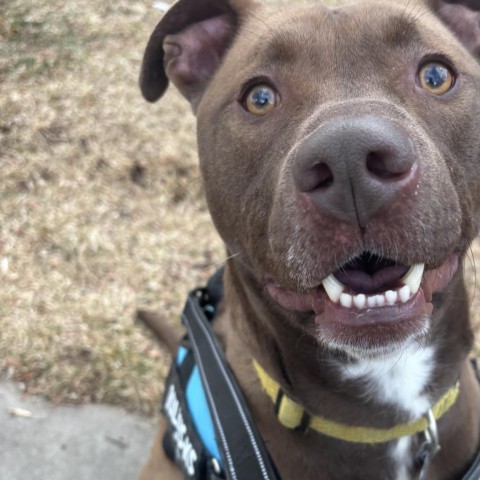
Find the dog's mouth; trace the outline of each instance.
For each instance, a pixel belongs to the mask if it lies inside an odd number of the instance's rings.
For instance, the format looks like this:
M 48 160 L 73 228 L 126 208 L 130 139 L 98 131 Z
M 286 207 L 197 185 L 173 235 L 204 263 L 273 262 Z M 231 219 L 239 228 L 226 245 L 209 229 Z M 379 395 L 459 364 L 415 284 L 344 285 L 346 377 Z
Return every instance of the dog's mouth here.
M 317 331 L 323 332 L 333 344 L 352 343 L 361 338 L 361 344 L 368 348 L 401 341 L 420 332 L 425 332 L 425 321 L 433 310 L 432 298 L 434 294 L 446 289 L 458 269 L 458 255 L 453 254 L 437 268 L 429 268 L 423 263 L 405 265 L 369 252 L 365 252 L 347 263 L 341 268 L 327 276 L 319 286 L 305 293 L 291 292 L 272 282 L 267 284 L 267 290 L 276 302 L 289 311 L 312 312 Z
M 374 254 L 366 252 L 349 262 L 336 272 L 329 275 L 322 283 L 323 287 L 331 302 L 338 304 L 345 308 L 352 308 L 360 310 L 371 309 L 399 303 L 403 304 L 408 302 L 419 290 L 425 268 L 425 264 L 417 264 L 410 267 L 395 262 L 389 259 L 384 259 Z

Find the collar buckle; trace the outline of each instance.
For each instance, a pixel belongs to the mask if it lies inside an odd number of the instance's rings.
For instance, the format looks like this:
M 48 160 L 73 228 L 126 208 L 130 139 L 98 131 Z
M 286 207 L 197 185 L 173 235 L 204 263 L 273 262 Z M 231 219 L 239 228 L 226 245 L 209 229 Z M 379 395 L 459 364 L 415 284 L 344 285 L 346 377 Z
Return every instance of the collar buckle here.
M 427 428 L 419 435 L 423 435 L 423 440 L 420 445 L 417 455 L 417 462 L 420 464 L 421 468 L 419 480 L 426 480 L 428 472 L 431 462 L 436 454 L 440 451 L 441 447 L 439 441 L 437 423 L 433 412 L 430 408 L 425 416 L 428 423 Z

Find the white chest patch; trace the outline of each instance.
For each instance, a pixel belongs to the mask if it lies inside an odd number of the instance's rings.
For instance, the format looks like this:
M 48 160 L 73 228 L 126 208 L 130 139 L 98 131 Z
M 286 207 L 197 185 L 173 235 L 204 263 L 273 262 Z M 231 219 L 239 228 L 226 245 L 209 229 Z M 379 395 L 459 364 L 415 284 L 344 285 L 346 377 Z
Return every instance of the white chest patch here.
M 417 345 L 412 345 L 404 350 L 392 356 L 369 359 L 360 359 L 354 364 L 341 367 L 341 373 L 344 380 L 360 380 L 365 382 L 367 387 L 365 394 L 379 402 L 390 405 L 410 414 L 412 420 L 424 415 L 431 406 L 428 396 L 422 393 L 430 378 L 434 367 L 434 350 L 432 346 L 424 348 Z
M 410 437 L 405 437 L 400 439 L 392 449 L 391 454 L 393 459 L 396 464 L 396 480 L 410 480 L 409 470 L 412 464 L 412 461 L 410 453 L 411 440 Z
M 409 414 L 411 421 L 424 415 L 432 406 L 428 395 L 422 393 L 429 381 L 434 367 L 435 352 L 433 347 L 421 347 L 417 345 L 410 345 L 408 348 L 392 356 L 369 359 L 359 359 L 355 364 L 341 367 L 341 375 L 344 380 L 357 380 L 364 381 L 366 385 L 365 395 L 376 400 L 377 403 L 389 405 Z M 410 478 L 408 473 L 412 462 L 410 451 L 411 437 L 405 437 L 396 442 L 391 451 L 392 458 L 397 466 L 396 480 L 406 480 Z

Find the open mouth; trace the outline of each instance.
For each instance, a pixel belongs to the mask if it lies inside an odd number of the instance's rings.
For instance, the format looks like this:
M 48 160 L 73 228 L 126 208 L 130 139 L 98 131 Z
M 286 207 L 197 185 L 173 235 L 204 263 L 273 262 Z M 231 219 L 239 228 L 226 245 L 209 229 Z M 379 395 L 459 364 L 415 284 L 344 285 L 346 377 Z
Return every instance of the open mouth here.
M 367 348 L 398 342 L 425 331 L 426 319 L 433 311 L 432 298 L 434 294 L 446 289 L 458 269 L 458 256 L 454 254 L 445 260 L 443 264 L 434 269 L 428 269 L 424 263 L 405 265 L 369 252 L 365 252 L 325 278 L 319 286 L 305 293 L 294 292 L 287 290 L 272 282 L 267 284 L 267 290 L 272 298 L 282 307 L 291 311 L 308 312 L 313 313 L 317 334 L 323 335 L 337 345 L 355 342 L 360 339 Z
M 388 305 L 403 304 L 407 303 L 419 290 L 425 268 L 425 264 L 417 264 L 410 267 L 398 264 L 393 261 L 383 259 L 373 254 L 365 253 L 346 264 L 343 268 L 327 277 L 322 284 L 330 300 L 334 303 L 346 308 L 355 308 L 359 310 L 371 309 Z

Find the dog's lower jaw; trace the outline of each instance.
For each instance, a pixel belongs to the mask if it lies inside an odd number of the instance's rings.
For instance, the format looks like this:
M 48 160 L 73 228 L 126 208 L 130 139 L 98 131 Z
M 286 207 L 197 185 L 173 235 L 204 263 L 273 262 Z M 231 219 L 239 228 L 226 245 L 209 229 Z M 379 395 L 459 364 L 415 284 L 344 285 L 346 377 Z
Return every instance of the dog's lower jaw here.
M 339 302 L 337 294 L 334 299 L 328 287 L 322 286 L 311 289 L 305 293 L 298 293 L 294 290 L 287 290 L 272 281 L 267 282 L 266 292 L 284 311 L 304 313 L 303 317 L 311 316 L 308 334 L 313 334 L 322 348 L 343 352 L 355 358 L 360 358 L 390 355 L 403 351 L 414 342 L 424 343 L 429 333 L 431 316 L 434 309 L 434 298 L 446 298 L 453 282 L 460 276 L 458 255 L 452 253 L 438 268 L 428 270 L 417 278 L 416 288 L 411 296 L 403 301 L 384 302 L 380 305 L 370 306 L 364 305 L 344 305 Z M 348 287 L 341 285 L 333 275 L 329 275 L 340 288 L 348 292 Z M 366 295 L 361 290 L 356 292 L 365 300 Z M 340 275 L 345 275 L 341 270 Z
M 412 334 L 399 341 L 393 341 L 383 344 L 373 345 L 367 341 L 362 341 L 338 342 L 319 330 L 316 336 L 317 341 L 322 348 L 342 354 L 345 354 L 347 358 L 356 361 L 374 361 L 372 360 L 389 361 L 393 358 L 398 358 L 407 352 L 412 350 L 423 349 L 428 338 L 430 326 L 430 317 L 424 316 L 419 323 L 418 329 Z
M 407 422 L 424 414 L 459 377 L 461 371 L 470 370 L 466 359 L 472 344 L 471 330 L 468 324 L 468 303 L 460 272 L 451 287 L 447 300 L 435 309 L 428 336 L 419 341 L 413 339 L 387 361 L 379 357 L 356 359 L 321 348 L 313 335 L 308 335 L 292 323 L 294 318 L 280 315 L 266 299 L 260 285 L 252 277 L 252 272 L 233 260 L 228 263 L 225 275 L 225 292 L 228 308 L 219 318 L 219 332 L 225 343 L 228 360 L 244 391 L 256 422 L 284 479 L 326 480 L 362 478 L 404 480 L 415 478 L 413 461 L 418 444 L 416 437 L 375 446 L 351 444 L 331 439 L 315 432 L 300 434 L 282 427 L 275 416 L 269 399 L 262 391 L 251 364 L 254 357 L 282 387 L 288 395 L 294 398 L 312 414 L 325 415 L 342 423 L 384 427 Z M 462 381 L 460 397 L 452 409 L 439 423 L 442 448 L 432 467 L 435 480 L 459 477 L 467 468 L 478 446 L 480 421 L 478 408 L 473 412 L 469 405 L 480 404 L 478 385 Z M 331 470 L 331 464 L 339 464 L 347 457 L 361 470 Z M 452 466 L 442 471 L 438 465 L 445 465 L 450 458 L 454 458 Z M 382 366 L 383 376 L 373 368 L 375 362 Z M 452 423 L 457 431 L 451 437 Z M 463 448 L 458 451 L 459 440 Z M 471 376 L 470 371 L 461 376 Z

